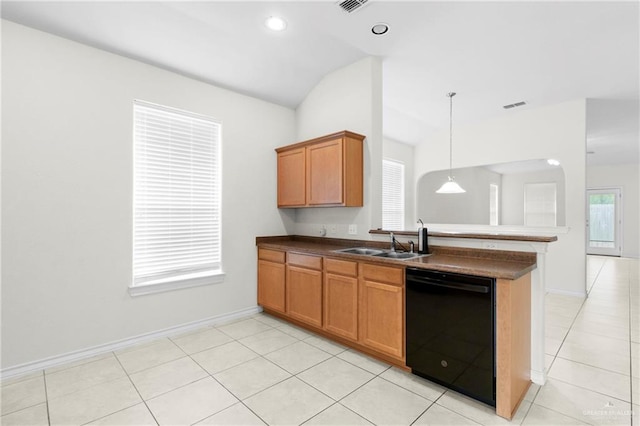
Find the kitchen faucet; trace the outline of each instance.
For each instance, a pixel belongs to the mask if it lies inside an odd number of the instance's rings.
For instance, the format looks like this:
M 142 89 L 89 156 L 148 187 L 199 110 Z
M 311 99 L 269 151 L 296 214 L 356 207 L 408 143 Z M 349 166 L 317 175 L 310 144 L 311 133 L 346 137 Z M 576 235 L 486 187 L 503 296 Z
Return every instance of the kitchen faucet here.
M 393 252 L 397 251 L 396 250 L 396 240 L 394 235 L 393 232 L 390 232 L 390 250 Z

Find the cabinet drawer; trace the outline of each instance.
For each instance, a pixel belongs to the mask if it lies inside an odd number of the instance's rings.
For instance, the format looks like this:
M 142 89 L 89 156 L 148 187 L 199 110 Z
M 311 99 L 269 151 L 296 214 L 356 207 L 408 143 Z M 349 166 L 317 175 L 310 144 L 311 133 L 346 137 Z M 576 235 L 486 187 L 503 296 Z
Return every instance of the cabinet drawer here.
M 361 275 L 366 280 L 388 283 L 398 285 L 402 285 L 404 281 L 404 268 L 390 267 L 363 263 L 361 266 Z
M 274 250 L 259 248 L 258 251 L 258 258 L 262 260 L 273 261 L 271 262 L 284 263 L 285 261 L 285 252 Z
M 325 261 L 325 267 L 327 272 L 332 273 L 349 276 L 357 277 L 357 262 L 326 258 Z
M 300 266 L 305 267 L 311 269 L 322 270 L 322 257 L 319 256 L 307 255 L 296 253 L 292 253 L 290 252 L 287 254 L 288 258 L 288 264 Z

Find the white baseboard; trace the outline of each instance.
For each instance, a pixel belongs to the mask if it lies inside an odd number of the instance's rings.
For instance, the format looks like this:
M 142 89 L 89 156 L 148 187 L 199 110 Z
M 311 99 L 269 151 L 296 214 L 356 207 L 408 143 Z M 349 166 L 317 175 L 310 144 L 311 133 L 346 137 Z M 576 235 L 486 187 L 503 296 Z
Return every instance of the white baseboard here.
M 549 289 L 550 288 L 546 289 L 547 294 L 548 293 L 563 295 L 575 297 L 585 298 L 587 296 L 586 289 L 582 292 L 577 292 L 564 290 L 554 289 Z
M 79 360 L 141 344 L 156 339 L 173 335 L 188 332 L 200 328 L 208 326 L 221 324 L 248 316 L 253 315 L 262 311 L 262 307 L 256 306 L 233 312 L 215 316 L 144 334 L 92 347 L 55 356 L 7 368 L 0 370 L 0 380 L 4 380 L 28 374 L 36 371 L 54 367 L 60 365 Z
M 543 372 L 535 370 L 531 370 L 530 375 L 531 373 L 531 380 L 532 382 L 541 386 L 545 384 L 546 382 L 546 376 L 545 372 Z

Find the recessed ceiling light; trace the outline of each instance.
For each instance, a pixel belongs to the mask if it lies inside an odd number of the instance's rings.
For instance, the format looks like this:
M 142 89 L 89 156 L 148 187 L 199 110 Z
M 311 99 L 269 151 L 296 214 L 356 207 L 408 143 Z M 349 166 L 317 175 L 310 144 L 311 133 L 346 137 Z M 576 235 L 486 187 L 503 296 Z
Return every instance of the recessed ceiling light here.
M 389 30 L 389 25 L 385 23 L 375 23 L 371 29 L 372 33 L 376 35 L 382 35 L 386 34 Z
M 275 31 L 282 31 L 286 29 L 287 25 L 286 21 L 283 19 L 279 17 L 275 16 L 271 16 L 265 20 L 265 24 L 270 30 Z
M 560 164 L 561 163 L 557 160 L 553 159 L 548 159 L 547 162 L 549 165 L 554 166 L 559 166 Z

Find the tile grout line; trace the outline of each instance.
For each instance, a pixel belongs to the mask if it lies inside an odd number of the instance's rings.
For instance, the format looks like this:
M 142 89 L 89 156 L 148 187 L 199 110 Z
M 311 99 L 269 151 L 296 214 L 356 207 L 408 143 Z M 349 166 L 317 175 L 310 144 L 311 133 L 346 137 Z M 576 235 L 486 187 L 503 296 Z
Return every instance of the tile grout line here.
M 589 288 L 587 292 L 587 297 L 588 297 L 595 286 L 605 264 L 607 263 L 608 259 L 605 259 L 605 263 L 604 261 L 598 270 L 598 271 L 596 275 L 593 280 L 593 283 Z
M 146 400 L 141 395 L 139 390 L 133 381 L 130 375 L 124 367 L 118 357 L 116 355 L 116 359 L 125 373 L 129 381 L 133 387 L 150 414 L 158 426 L 159 423 L 155 415 L 148 405 Z M 101 418 L 103 418 L 121 411 L 123 411 L 136 405 L 135 404 L 131 406 L 115 412 Z M 91 420 L 94 421 L 96 420 Z
M 49 405 L 49 399 L 47 389 L 46 371 L 43 369 L 42 376 L 43 374 L 43 380 L 45 395 L 45 400 L 47 415 L 47 421 L 49 425 L 51 425 L 51 421 Z
M 435 404 L 435 401 L 431 401 L 431 404 L 424 410 L 411 422 L 409 426 L 413 426 L 418 420 L 419 419 Z
M 334 402 L 330 405 L 314 415 L 302 422 L 300 425 L 304 425 L 324 412 L 337 405 L 339 405 L 349 411 L 361 418 L 365 420 L 367 422 L 373 424 L 372 422 L 364 417 L 358 413 L 350 409 L 338 401 L 334 400 Z
M 633 377 L 634 370 L 633 365 L 633 354 L 631 340 L 632 342 L 632 321 L 631 296 L 632 286 L 630 273 L 629 269 L 629 265 L 627 265 L 627 271 L 626 271 L 629 276 L 628 281 L 628 295 L 627 302 L 628 300 L 629 322 L 629 341 L 629 382 L 630 402 L 629 400 L 630 408 L 630 424 L 633 425 L 634 414 L 633 405 L 634 400 Z
M 477 424 L 481 424 L 475 420 L 465 415 L 438 403 L 438 401 L 443 398 L 445 394 L 451 391 L 452 390 L 446 389 L 445 390 L 433 403 L 432 406 L 437 405 L 442 408 L 452 412 L 464 418 Z

